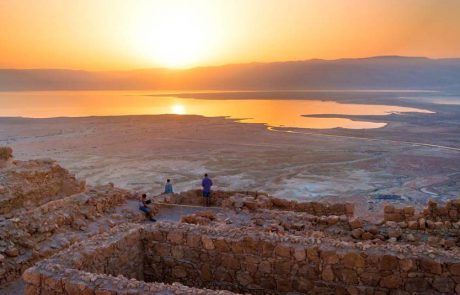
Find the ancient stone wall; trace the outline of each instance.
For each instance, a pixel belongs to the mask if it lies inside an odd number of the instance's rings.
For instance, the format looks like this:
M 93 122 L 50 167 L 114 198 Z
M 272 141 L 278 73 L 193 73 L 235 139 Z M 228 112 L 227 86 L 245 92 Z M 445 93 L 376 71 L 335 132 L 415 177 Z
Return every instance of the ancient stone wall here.
M 9 147 L 0 147 L 0 169 L 5 167 L 12 163 L 11 162 L 13 158 L 13 150 Z
M 255 210 L 256 209 L 276 209 L 303 212 L 318 216 L 335 215 L 342 215 L 353 216 L 354 212 L 354 204 L 350 203 L 332 203 L 332 204 L 321 202 L 299 202 L 295 200 L 290 200 L 272 197 L 263 193 L 251 192 L 235 192 L 213 191 L 211 201 L 214 206 L 220 206 L 228 208 Z M 203 205 L 203 198 L 200 190 L 192 190 L 194 191 L 183 192 L 179 194 L 174 194 L 165 196 L 165 202 L 175 204 L 199 205 Z
M 58 165 L 55 161 L 49 160 L 34 160 L 32 161 L 15 161 L 12 165 L 5 168 L 0 168 L 0 214 L 5 215 L 13 215 L 12 211 L 17 210 L 22 210 L 35 207 L 60 198 L 81 192 L 85 189 L 85 183 L 79 181 L 65 169 Z
M 42 259 L 76 242 L 78 238 L 91 230 L 87 228 L 90 223 L 117 205 L 122 204 L 130 193 L 124 190 L 107 185 L 89 189 L 86 193 L 81 193 L 50 202 L 10 219 L 0 220 L 0 284 L 13 280 L 35 261 Z M 64 236 L 59 236 L 63 232 L 68 233 Z
M 281 294 L 291 292 L 322 294 L 333 293 L 339 291 L 360 294 L 375 294 L 377 291 L 387 295 L 391 290 L 404 290 L 410 292 L 432 292 L 429 294 L 451 294 L 455 292 L 456 282 L 459 278 L 460 259 L 452 257 L 446 252 L 450 259 L 430 257 L 413 253 L 399 253 L 389 247 L 385 249 L 370 249 L 336 248 L 329 244 L 314 245 L 296 237 L 272 238 L 257 231 L 251 232 L 211 231 L 202 227 L 180 227 L 167 225 L 158 225 L 159 231 L 148 232 L 144 237 L 147 254 L 144 267 L 146 280 L 153 280 L 170 282 L 178 281 L 187 285 L 212 288 L 222 288 L 240 292 L 249 292 L 253 294 Z
M 437 202 L 430 200 L 427 207 L 420 212 L 416 212 L 414 207 L 409 206 L 402 208 L 396 208 L 392 205 L 386 205 L 384 208 L 384 221 L 404 222 L 402 221 L 409 222 L 417 221 L 422 229 L 429 225 L 423 223 L 427 221 L 436 222 L 443 222 L 447 221 L 452 222 L 456 222 L 460 221 L 460 198 L 455 200 L 451 200 L 446 202 L 444 206 L 440 206 Z
M 449 221 L 453 222 L 460 221 L 460 198 L 455 200 L 451 200 L 446 202 L 444 206 L 439 206 L 438 202 L 430 201 L 428 204 L 427 208 L 424 209 L 422 213 L 427 220 L 438 221 Z
M 230 295 L 235 294 L 230 292 L 191 288 L 178 283 L 171 284 L 157 283 L 150 283 L 138 280 L 143 278 L 143 262 L 144 256 L 142 234 L 144 233 L 140 225 L 124 224 L 109 232 L 75 245 L 63 252 L 30 268 L 23 274 L 23 278 L 26 283 L 25 295 L 38 294 L 64 294 L 68 295 L 89 294 L 113 295 L 120 294 L 189 294 Z
M 86 249 L 87 251 L 83 251 L 81 256 L 73 256 L 68 266 L 76 267 L 80 270 L 92 273 L 98 273 L 116 276 L 121 275 L 129 279 L 144 280 L 143 261 L 143 246 L 141 236 L 140 238 L 141 233 L 138 229 L 132 230 L 123 233 L 122 238 L 115 236 L 116 237 L 111 237 L 104 243 L 98 245 L 96 251 L 90 251 L 93 249 Z
M 303 237 L 271 235 L 254 229 L 241 229 L 224 226 L 210 227 L 162 222 L 155 225 L 124 227 L 118 230 L 93 239 L 88 243 L 83 243 L 39 264 L 24 275 L 29 294 L 46 293 L 63 294 L 67 284 L 75 284 L 82 290 L 100 291 L 103 285 L 99 279 L 106 274 L 82 273 L 86 270 L 103 271 L 103 265 L 111 255 L 123 256 L 122 247 L 117 251 L 98 254 L 109 249 L 111 244 L 124 245 L 116 240 L 141 238 L 143 246 L 143 271 L 145 281 L 178 282 L 193 287 L 220 288 L 240 292 L 249 292 L 253 294 L 286 294 L 294 292 L 313 294 L 449 294 L 460 294 L 460 257 L 448 251 L 431 251 L 429 247 L 411 247 L 409 251 L 402 246 L 362 244 L 347 244 Z M 158 283 L 131 281 L 120 277 L 112 279 L 110 285 L 116 285 L 117 292 L 133 294 L 152 294 L 144 291 L 159 288 Z M 119 268 L 123 273 L 125 266 L 121 264 Z M 73 273 L 72 279 L 65 275 L 69 273 Z M 126 269 L 132 269 L 132 265 L 128 265 Z M 112 291 L 103 294 L 116 294 Z M 124 251 L 130 251 L 128 246 Z
M 3 146 L 1 147 L 0 148 L 0 160 L 6 161 L 12 158 L 13 158 L 13 152 L 12 148 Z

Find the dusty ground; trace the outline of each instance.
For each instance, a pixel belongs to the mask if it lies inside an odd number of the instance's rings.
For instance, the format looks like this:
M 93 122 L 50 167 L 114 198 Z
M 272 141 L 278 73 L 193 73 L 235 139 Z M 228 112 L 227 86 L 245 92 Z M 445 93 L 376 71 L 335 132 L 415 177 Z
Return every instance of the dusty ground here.
M 438 105 L 393 99 L 390 103 L 433 110 L 436 114 L 411 114 L 374 117 L 363 119 L 389 123 L 386 127 L 372 130 L 299 130 L 275 129 L 280 132 L 267 130 L 265 126 L 257 124 L 244 124 L 223 118 L 209 118 L 197 116 L 179 116 L 175 115 L 36 119 L 8 118 L 0 119 L 0 144 L 13 146 L 17 159 L 44 157 L 56 159 L 65 167 L 90 183 L 103 183 L 112 182 L 118 186 L 134 190 L 141 190 L 155 194 L 160 193 L 166 178 L 172 178 L 176 192 L 198 187 L 203 173 L 208 171 L 216 184 L 216 188 L 234 190 L 262 190 L 276 196 L 298 199 L 323 198 L 331 200 L 348 199 L 360 202 L 362 209 L 373 209 L 382 201 L 375 198 L 384 195 L 397 195 L 395 202 L 425 204 L 428 198 L 444 199 L 459 197 L 460 181 L 460 105 Z M 385 103 L 377 99 L 374 103 Z

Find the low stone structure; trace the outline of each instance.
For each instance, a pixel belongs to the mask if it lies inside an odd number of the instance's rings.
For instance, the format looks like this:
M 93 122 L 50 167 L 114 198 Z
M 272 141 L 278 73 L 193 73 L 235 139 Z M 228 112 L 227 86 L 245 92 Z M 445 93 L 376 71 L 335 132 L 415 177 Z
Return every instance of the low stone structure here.
M 146 274 L 151 273 L 151 266 L 147 264 L 151 253 L 146 247 L 145 241 L 147 232 L 150 234 L 161 233 L 155 230 L 156 227 L 143 227 L 139 225 L 129 224 L 120 226 L 109 232 L 73 246 L 66 251 L 48 260 L 39 263 L 25 272 L 23 278 L 26 283 L 25 294 L 66 294 L 70 295 L 85 294 L 102 294 L 106 295 L 127 294 L 215 294 L 230 295 L 235 293 L 224 291 L 217 291 L 188 287 L 179 283 L 170 284 L 158 283 L 151 283 L 143 281 Z
M 6 215 L 15 210 L 22 210 L 42 205 L 42 204 L 84 191 L 85 187 L 85 182 L 79 181 L 65 169 L 60 166 L 53 160 L 32 160 L 30 161 L 15 161 L 11 165 L 0 170 L 0 214 Z M 17 211 L 14 215 L 21 214 Z
M 108 186 L 100 186 L 88 190 L 87 192 L 74 195 L 61 199 L 49 202 L 12 219 L 0 220 L 0 255 L 4 256 L 0 264 L 0 284 L 10 281 L 20 276 L 23 271 L 37 261 L 55 253 L 78 241 L 80 238 L 97 233 L 101 230 L 106 230 L 111 226 L 130 220 L 142 220 L 142 214 L 133 216 L 126 215 L 118 219 L 112 218 L 99 224 L 100 228 L 89 229 L 90 224 L 98 224 L 97 220 L 106 214 L 110 214 L 114 207 L 124 202 L 129 194 L 129 192 Z
M 7 166 L 7 164 L 9 164 L 13 158 L 13 150 L 9 147 L 0 147 L 0 168 L 3 168 Z
M 328 294 L 448 294 L 460 293 L 460 286 L 457 282 L 460 275 L 460 258 L 446 251 L 438 251 L 436 255 L 426 255 L 428 248 L 407 252 L 398 248 L 342 244 L 339 240 L 333 243 L 292 236 L 281 237 L 250 229 L 243 230 L 226 226 L 209 227 L 161 222 L 155 225 L 125 225 L 110 232 L 74 246 L 50 259 L 39 263 L 25 273 L 23 277 L 27 284 L 26 294 L 126 294 L 156 294 L 161 291 L 177 294 L 213 294 L 213 291 L 192 289 L 179 285 L 184 284 L 191 288 L 223 289 L 235 292 L 248 292 L 252 294 L 287 294 L 291 293 Z M 158 282 L 177 283 L 170 286 Z
M 7 167 L 0 169 L 0 286 L 18 278 L 23 271 L 35 263 L 63 249 L 80 240 L 106 230 L 122 222 L 143 220 L 142 214 L 134 211 L 138 214 L 126 213 L 115 209 L 133 196 L 130 192 L 109 185 L 93 187 L 87 187 L 84 182 L 78 180 L 71 174 L 52 160 L 34 160 L 32 161 L 14 161 Z
M 447 221 L 452 222 L 456 222 L 460 221 L 460 199 L 455 200 L 450 200 L 445 203 L 444 206 L 440 206 L 437 202 L 430 200 L 427 207 L 420 212 L 416 212 L 414 207 L 409 206 L 402 208 L 396 208 L 392 205 L 385 205 L 384 210 L 384 221 L 406 222 L 415 221 L 419 222 L 422 221 L 443 222 Z M 423 225 L 421 225 L 421 226 L 423 230 Z
M 212 206 L 221 206 L 227 208 L 255 210 L 256 209 L 276 209 L 303 212 L 318 216 L 335 215 L 339 215 L 353 216 L 354 212 L 354 204 L 350 203 L 337 203 L 315 202 L 300 202 L 293 200 L 283 199 L 269 196 L 265 193 L 251 192 L 215 191 L 213 191 L 211 199 Z M 175 204 L 198 205 L 203 205 L 203 199 L 201 195 L 201 190 L 193 190 L 176 194 L 167 195 L 163 198 L 166 203 Z

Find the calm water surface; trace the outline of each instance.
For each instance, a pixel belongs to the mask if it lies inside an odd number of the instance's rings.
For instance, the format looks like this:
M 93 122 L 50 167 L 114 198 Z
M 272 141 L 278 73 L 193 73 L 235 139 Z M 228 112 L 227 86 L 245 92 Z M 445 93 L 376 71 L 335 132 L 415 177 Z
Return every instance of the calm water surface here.
M 380 123 L 350 120 L 345 118 L 319 118 L 303 117 L 302 115 L 334 114 L 339 115 L 384 115 L 393 113 L 412 112 L 430 113 L 430 111 L 413 108 L 385 105 L 375 105 L 340 103 L 332 101 L 313 100 L 259 99 L 231 100 L 181 98 L 172 96 L 148 96 L 151 92 L 109 91 L 92 91 L 90 92 L 28 92 L 0 93 L 0 116 L 16 116 L 40 118 L 51 117 L 63 117 L 115 115 L 173 114 L 184 115 L 191 114 L 211 117 L 224 116 L 233 119 L 239 119 L 244 123 L 262 123 L 272 127 L 279 127 L 312 128 L 316 129 L 341 127 L 350 129 L 377 128 L 385 126 L 385 123 Z

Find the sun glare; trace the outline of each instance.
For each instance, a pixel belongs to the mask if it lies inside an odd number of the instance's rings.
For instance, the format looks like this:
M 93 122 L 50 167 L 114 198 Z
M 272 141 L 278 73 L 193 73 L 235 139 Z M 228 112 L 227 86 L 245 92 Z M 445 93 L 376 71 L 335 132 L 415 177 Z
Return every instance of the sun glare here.
M 137 50 L 147 60 L 154 64 L 171 68 L 181 68 L 194 66 L 205 60 L 211 53 L 216 42 L 214 27 L 208 17 L 208 13 L 193 6 L 181 10 L 177 9 L 170 11 L 166 10 L 162 14 L 155 17 L 150 15 L 138 19 L 133 29 L 133 43 Z
M 185 109 L 184 105 L 176 104 L 171 107 L 171 110 L 173 114 L 181 115 L 185 114 Z

